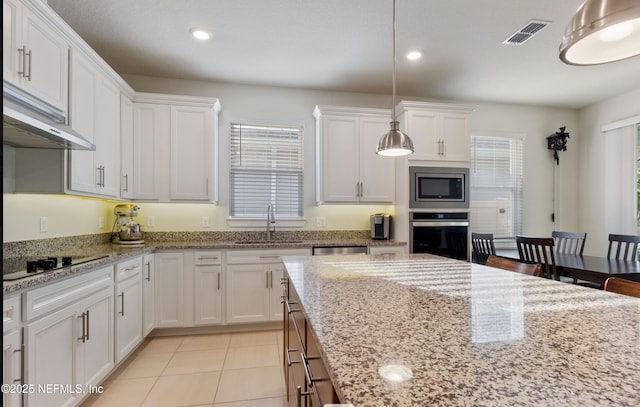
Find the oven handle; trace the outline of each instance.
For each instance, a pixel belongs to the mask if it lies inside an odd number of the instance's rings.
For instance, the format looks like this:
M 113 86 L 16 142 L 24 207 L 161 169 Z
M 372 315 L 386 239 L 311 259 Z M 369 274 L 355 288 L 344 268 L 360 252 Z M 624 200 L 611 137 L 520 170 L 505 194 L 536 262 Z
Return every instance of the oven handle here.
M 442 222 L 438 221 L 434 222 L 427 221 L 419 222 L 415 221 L 411 223 L 413 227 L 432 227 L 455 226 L 469 226 L 469 222 L 467 221 L 460 221 Z

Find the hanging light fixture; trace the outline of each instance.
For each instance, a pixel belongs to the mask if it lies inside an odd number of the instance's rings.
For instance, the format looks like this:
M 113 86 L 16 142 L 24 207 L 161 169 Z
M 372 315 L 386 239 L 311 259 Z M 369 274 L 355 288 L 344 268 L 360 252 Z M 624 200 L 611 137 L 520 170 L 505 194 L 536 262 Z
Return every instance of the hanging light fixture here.
M 396 27 L 395 4 L 395 0 L 393 0 L 393 62 L 392 77 L 393 91 L 392 120 L 390 123 L 391 130 L 382 137 L 377 144 L 376 153 L 383 156 L 401 156 L 410 154 L 414 152 L 414 148 L 413 143 L 409 136 L 399 130 L 399 123 L 396 119 L 395 109 L 396 103 L 396 47 Z
M 567 64 L 576 65 L 592 65 L 606 63 L 620 60 L 635 56 L 640 54 L 640 0 L 586 0 L 579 8 L 566 29 L 560 48 L 560 59 Z

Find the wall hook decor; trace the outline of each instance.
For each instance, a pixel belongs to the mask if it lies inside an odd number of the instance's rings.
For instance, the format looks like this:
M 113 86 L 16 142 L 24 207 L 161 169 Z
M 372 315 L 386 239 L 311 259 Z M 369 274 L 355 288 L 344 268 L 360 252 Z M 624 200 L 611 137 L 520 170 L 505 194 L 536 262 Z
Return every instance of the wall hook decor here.
M 559 160 L 558 151 L 567 151 L 566 143 L 571 134 L 565 132 L 566 126 L 564 126 L 559 128 L 559 131 L 547 137 L 548 147 L 549 150 L 553 150 L 553 157 L 557 165 L 559 165 Z

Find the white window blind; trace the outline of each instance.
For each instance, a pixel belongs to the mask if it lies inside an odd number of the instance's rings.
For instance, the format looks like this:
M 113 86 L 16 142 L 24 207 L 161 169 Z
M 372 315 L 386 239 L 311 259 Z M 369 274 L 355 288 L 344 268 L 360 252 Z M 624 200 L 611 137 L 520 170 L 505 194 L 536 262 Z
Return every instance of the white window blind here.
M 471 231 L 485 233 L 493 233 L 495 238 L 513 238 L 522 231 L 523 197 L 523 140 L 519 138 L 493 137 L 474 135 L 471 140 L 471 185 L 470 189 L 471 201 L 471 214 L 472 218 Z
M 276 218 L 303 218 L 303 127 L 275 126 L 231 123 L 230 216 L 241 218 L 261 218 L 266 216 L 268 204 L 274 206 Z

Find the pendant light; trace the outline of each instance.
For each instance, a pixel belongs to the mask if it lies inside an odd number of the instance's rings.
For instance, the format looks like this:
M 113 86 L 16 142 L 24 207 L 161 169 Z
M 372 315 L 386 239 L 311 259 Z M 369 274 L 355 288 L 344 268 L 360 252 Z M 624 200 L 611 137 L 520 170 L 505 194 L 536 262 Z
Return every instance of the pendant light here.
M 566 29 L 560 48 L 560 59 L 567 64 L 576 65 L 593 65 L 616 61 L 632 57 L 640 54 L 640 0 L 586 0 L 579 8 Z
M 402 156 L 410 154 L 414 152 L 414 148 L 413 143 L 409 136 L 399 130 L 399 123 L 396 119 L 395 109 L 396 103 L 396 29 L 395 0 L 393 0 L 393 62 L 392 77 L 393 91 L 392 120 L 390 123 L 390 131 L 381 137 L 377 145 L 376 154 L 384 156 Z

